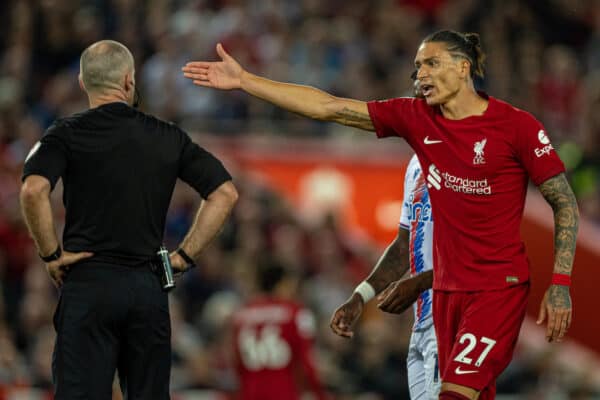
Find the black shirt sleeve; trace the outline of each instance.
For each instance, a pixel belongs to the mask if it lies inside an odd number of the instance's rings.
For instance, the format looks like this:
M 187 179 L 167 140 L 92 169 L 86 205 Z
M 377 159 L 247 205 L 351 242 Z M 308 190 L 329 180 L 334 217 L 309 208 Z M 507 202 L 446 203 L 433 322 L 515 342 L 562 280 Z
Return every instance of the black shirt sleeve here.
M 191 141 L 190 137 L 184 132 L 182 132 L 183 138 L 183 146 L 181 152 L 181 156 L 178 177 L 184 181 L 192 187 L 205 199 L 216 189 L 225 182 L 231 180 L 231 176 L 219 160 L 210 153 Z
M 51 189 L 53 190 L 57 181 L 65 172 L 67 165 L 67 157 L 68 151 L 64 135 L 59 126 L 55 123 L 47 129 L 46 133 L 38 143 L 32 148 L 25 161 L 22 178 L 22 182 L 30 175 L 39 175 L 47 178 L 51 185 Z

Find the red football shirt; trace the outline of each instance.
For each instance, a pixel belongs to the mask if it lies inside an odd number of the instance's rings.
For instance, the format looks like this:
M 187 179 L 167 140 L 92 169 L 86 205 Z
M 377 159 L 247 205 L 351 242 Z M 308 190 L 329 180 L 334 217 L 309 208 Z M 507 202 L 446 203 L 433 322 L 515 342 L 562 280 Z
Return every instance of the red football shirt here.
M 311 312 L 296 303 L 270 298 L 259 298 L 235 312 L 233 319 L 236 362 L 236 368 L 240 381 L 240 400 L 293 400 L 300 399 L 301 390 L 298 381 L 298 373 L 302 371 L 306 379 L 317 399 L 325 399 L 324 393 L 316 374 L 311 353 L 312 344 L 315 328 L 315 321 Z
M 529 277 L 529 264 L 520 235 L 520 228 L 529 177 L 537 185 L 564 171 L 564 166 L 555 152 L 541 123 L 530 114 L 492 97 L 486 97 L 490 101 L 484 115 L 455 120 L 445 119 L 437 107 L 429 107 L 423 99 L 405 98 L 368 102 L 368 109 L 378 137 L 401 136 L 409 143 L 419 157 L 426 178 L 435 220 L 434 239 L 434 289 L 453 291 L 492 290 L 527 281 Z

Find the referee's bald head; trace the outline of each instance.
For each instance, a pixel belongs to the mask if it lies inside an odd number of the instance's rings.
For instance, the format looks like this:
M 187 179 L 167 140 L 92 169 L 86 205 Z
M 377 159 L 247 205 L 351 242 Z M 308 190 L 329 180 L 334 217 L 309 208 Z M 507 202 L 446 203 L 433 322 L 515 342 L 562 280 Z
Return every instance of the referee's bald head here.
M 132 55 L 128 48 L 119 42 L 111 40 L 102 40 L 91 45 L 83 51 L 80 60 L 80 78 L 86 91 L 89 92 L 101 92 L 107 89 L 118 89 L 123 87 L 125 75 L 129 73 L 132 80 L 133 79 L 134 65 L 134 60 Z

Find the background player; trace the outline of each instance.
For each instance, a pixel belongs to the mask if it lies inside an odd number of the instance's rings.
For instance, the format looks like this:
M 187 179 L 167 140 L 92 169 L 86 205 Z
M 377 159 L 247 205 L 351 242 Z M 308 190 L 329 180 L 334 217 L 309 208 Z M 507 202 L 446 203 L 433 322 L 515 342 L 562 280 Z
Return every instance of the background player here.
M 331 323 L 332 330 L 337 334 L 344 337 L 352 337 L 352 327 L 362 313 L 363 305 L 376 293 L 381 293 L 379 306 L 382 310 L 397 313 L 404 311 L 403 305 L 411 301 L 397 291 L 400 286 L 396 283 L 389 285 L 391 281 L 399 278 L 410 268 L 410 274 L 417 277 L 403 284 L 411 284 L 416 288 L 430 287 L 432 278 L 432 252 L 433 220 L 429 196 L 422 171 L 417 157 L 413 156 L 409 162 L 405 176 L 403 205 L 397 237 L 388 247 L 368 278 L 359 285 L 349 300 L 335 311 Z M 423 290 L 413 305 L 414 313 L 414 322 L 407 359 L 408 381 L 411 399 L 416 400 L 428 400 L 437 399 L 441 382 L 439 378 L 437 346 L 432 316 L 432 290 Z M 419 290 L 411 290 L 410 293 L 419 293 Z
M 315 320 L 311 312 L 293 300 L 296 296 L 298 277 L 278 263 L 267 261 L 260 265 L 257 272 L 257 281 L 258 295 L 233 315 L 233 333 L 235 353 L 235 366 L 239 379 L 241 400 L 293 400 L 301 398 L 302 391 L 297 376 L 300 367 L 316 399 L 325 399 L 325 393 L 319 381 L 312 357 L 312 344 L 315 332 Z
M 529 178 L 535 183 L 554 211 L 555 235 L 555 258 L 552 282 L 541 303 L 539 323 L 548 317 L 546 336 L 549 341 L 561 340 L 570 325 L 572 312 L 569 288 L 574 256 L 578 223 L 578 212 L 575 198 L 564 174 L 564 166 L 556 154 L 541 123 L 528 113 L 474 89 L 474 77 L 483 75 L 483 56 L 478 35 L 449 31 L 440 31 L 426 37 L 419 47 L 414 62 L 425 99 L 397 98 L 392 100 L 367 102 L 336 97 L 315 88 L 273 81 L 248 73 L 218 44 L 217 51 L 222 60 L 217 62 L 190 62 L 182 70 L 196 85 L 221 89 L 240 89 L 274 104 L 305 116 L 377 132 L 378 137 L 401 136 L 413 147 L 426 173 L 436 220 L 434 236 L 434 316 L 443 383 L 439 399 L 474 399 L 495 397 L 495 379 L 509 363 L 525 313 L 529 288 L 529 268 L 524 246 L 519 232 Z

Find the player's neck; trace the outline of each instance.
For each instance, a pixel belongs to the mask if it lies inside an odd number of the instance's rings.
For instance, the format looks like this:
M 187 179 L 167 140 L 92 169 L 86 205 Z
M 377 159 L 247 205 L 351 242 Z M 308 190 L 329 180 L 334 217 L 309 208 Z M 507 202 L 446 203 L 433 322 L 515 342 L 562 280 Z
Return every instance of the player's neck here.
M 461 90 L 450 100 L 440 106 L 440 110 L 445 118 L 453 120 L 458 120 L 470 117 L 483 115 L 487 109 L 488 105 L 488 100 L 483 98 L 474 90 Z

